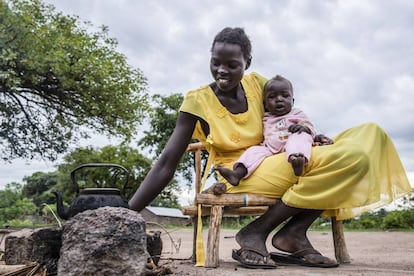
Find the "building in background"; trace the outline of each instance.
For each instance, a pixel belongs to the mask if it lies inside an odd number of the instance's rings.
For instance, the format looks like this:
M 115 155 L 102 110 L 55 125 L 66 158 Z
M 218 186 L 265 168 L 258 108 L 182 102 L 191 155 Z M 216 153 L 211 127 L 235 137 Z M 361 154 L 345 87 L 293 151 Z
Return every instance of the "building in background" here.
M 190 216 L 183 215 L 180 209 L 172 208 L 160 207 L 148 206 L 143 209 L 140 213 L 144 219 L 147 223 L 154 222 L 165 226 L 166 225 L 186 226 L 191 224 L 191 220 Z

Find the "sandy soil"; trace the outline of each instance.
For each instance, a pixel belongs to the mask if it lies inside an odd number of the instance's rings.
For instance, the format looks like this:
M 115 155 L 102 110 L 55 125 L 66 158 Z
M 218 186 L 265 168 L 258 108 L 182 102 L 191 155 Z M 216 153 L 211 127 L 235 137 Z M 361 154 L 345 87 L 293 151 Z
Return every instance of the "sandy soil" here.
M 313 268 L 298 266 L 279 266 L 276 270 L 248 269 L 240 267 L 231 257 L 231 250 L 239 247 L 234 239 L 235 231 L 222 229 L 220 245 L 220 267 L 213 269 L 195 267 L 191 261 L 192 247 L 192 230 L 167 230 L 157 229 L 162 231 L 163 251 L 159 265 L 171 269 L 174 275 L 213 275 L 217 276 L 232 275 L 365 275 L 374 275 L 379 276 L 384 275 L 414 275 L 414 233 L 390 232 L 345 232 L 348 251 L 352 259 L 351 264 L 344 264 L 336 268 Z M 309 237 L 316 248 L 323 254 L 334 259 L 334 251 L 330 232 L 310 232 Z M 268 249 L 272 248 L 268 241 Z

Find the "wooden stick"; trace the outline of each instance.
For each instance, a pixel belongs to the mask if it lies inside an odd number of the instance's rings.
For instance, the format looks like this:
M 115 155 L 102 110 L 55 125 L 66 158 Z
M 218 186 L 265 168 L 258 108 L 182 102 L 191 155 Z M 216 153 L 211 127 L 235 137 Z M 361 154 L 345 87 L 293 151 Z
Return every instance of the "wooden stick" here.
M 196 194 L 196 203 L 215 205 L 236 206 L 265 206 L 274 205 L 278 200 L 259 195 L 253 194 L 231 194 L 227 193 L 227 194 L 220 195 L 218 196 L 210 194 Z
M 348 264 L 352 261 L 350 261 L 350 257 L 347 250 L 343 229 L 343 224 L 341 220 L 336 220 L 336 217 L 331 217 L 333 239 L 335 251 L 335 256 L 339 264 Z
M 205 150 L 205 148 L 202 144 L 201 142 L 196 142 L 198 143 L 192 143 L 188 145 L 187 150 L 188 151 L 190 151 Z
M 234 215 L 249 216 L 253 216 L 262 215 L 269 208 L 266 206 L 252 206 L 248 207 L 240 207 L 228 208 L 224 208 L 223 213 L 225 215 Z M 198 210 L 197 206 L 186 206 L 182 208 L 182 212 L 184 215 L 195 216 L 198 214 Z M 210 216 L 211 214 L 211 207 L 203 206 L 202 209 L 202 215 L 205 216 Z
M 222 217 L 222 210 L 223 206 L 216 205 L 211 208 L 210 225 L 208 236 L 207 247 L 206 262 L 205 267 L 210 268 L 215 268 L 219 266 L 219 248 L 220 232 Z

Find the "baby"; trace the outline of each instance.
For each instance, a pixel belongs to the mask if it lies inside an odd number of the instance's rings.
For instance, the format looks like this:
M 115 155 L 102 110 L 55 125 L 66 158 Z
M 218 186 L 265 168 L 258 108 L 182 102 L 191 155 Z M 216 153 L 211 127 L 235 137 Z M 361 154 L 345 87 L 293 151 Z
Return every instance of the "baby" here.
M 310 161 L 311 149 L 315 134 L 314 127 L 306 115 L 300 110 L 296 108 L 292 108 L 294 103 L 293 92 L 293 87 L 290 81 L 278 75 L 267 81 L 264 88 L 264 98 L 265 112 L 263 120 L 264 134 L 264 140 L 261 145 L 249 147 L 233 165 L 233 170 L 219 166 L 215 168 L 232 185 L 237 186 L 242 178 L 247 178 L 260 164 L 266 157 L 285 151 L 287 157 L 287 161 L 291 163 L 295 176 L 301 176 L 307 163 Z

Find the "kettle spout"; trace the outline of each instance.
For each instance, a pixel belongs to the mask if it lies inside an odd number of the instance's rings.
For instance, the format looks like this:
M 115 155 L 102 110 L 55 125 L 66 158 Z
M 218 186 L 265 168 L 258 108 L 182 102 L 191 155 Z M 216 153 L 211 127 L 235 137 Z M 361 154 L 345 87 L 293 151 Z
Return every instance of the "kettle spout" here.
M 52 193 L 55 194 L 56 198 L 56 202 L 57 212 L 60 218 L 64 219 L 65 220 L 69 219 L 69 208 L 65 206 L 64 207 L 62 196 L 60 192 L 55 190 L 53 190 Z

